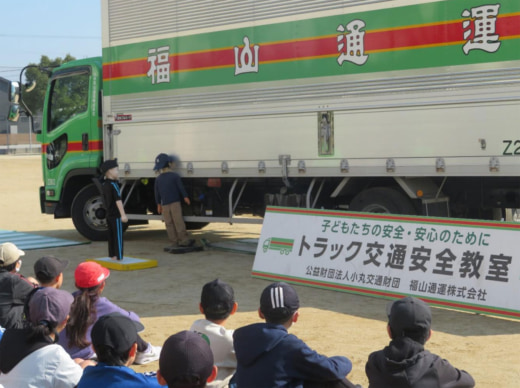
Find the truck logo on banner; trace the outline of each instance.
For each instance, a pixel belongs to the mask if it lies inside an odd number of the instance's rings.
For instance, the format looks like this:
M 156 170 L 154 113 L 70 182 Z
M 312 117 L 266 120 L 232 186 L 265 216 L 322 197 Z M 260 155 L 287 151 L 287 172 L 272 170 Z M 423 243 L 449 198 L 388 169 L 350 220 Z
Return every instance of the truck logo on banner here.
M 265 218 L 252 272 L 253 277 L 291 282 L 306 285 L 385 298 L 399 298 L 405 295 L 413 295 L 437 306 L 520 319 L 520 300 L 516 297 L 520 284 L 520 256 L 516 243 L 520 237 L 520 224 L 450 219 L 418 217 L 303 209 L 268 207 Z M 280 261 L 280 254 L 284 254 L 284 259 Z
M 279 251 L 279 253 L 287 255 L 291 253 L 294 245 L 294 240 L 290 239 L 274 238 L 269 238 L 264 241 L 263 246 L 263 250 L 265 254 L 268 250 L 272 250 Z

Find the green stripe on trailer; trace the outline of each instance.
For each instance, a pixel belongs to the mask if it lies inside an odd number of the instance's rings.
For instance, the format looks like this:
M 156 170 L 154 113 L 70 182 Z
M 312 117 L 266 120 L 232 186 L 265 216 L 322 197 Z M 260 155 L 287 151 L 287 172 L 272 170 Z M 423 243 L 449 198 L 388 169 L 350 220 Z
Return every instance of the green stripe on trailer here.
M 105 95 L 112 95 L 202 87 L 324 77 L 341 77 L 393 71 L 432 68 L 439 72 L 451 73 L 454 66 L 513 61 L 520 61 L 520 1 L 505 0 L 497 5 L 482 5 L 478 0 L 451 0 L 330 16 L 247 27 L 123 45 L 103 49 L 103 74 Z M 476 37 L 479 10 L 494 12 L 494 16 L 485 20 L 491 21 L 493 31 L 480 38 Z M 155 63 L 162 48 L 166 50 L 163 59 L 168 66 L 162 76 L 168 78 L 167 82 L 154 81 Z M 362 42 L 361 49 L 351 56 L 343 56 L 351 43 Z M 246 36 L 250 46 L 248 55 L 244 54 Z M 349 26 L 351 22 L 359 22 L 358 31 Z M 250 68 L 257 70 L 237 73 L 237 69 Z M 156 50 L 156 57 L 150 56 L 150 50 Z M 358 40 L 352 40 L 356 31 Z

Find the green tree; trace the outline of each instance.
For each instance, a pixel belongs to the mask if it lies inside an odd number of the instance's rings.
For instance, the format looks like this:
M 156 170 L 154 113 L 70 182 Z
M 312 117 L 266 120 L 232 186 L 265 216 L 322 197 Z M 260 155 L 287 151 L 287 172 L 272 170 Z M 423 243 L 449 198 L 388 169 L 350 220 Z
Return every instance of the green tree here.
M 36 88 L 30 92 L 25 92 L 25 86 L 22 86 L 23 98 L 24 102 L 34 115 L 38 115 L 42 113 L 45 94 L 46 92 L 49 75 L 46 71 L 42 71 L 37 68 L 38 67 L 51 70 L 55 67 L 59 66 L 64 63 L 72 61 L 76 59 L 68 53 L 64 58 L 58 57 L 52 60 L 48 56 L 42 55 L 41 58 L 40 63 L 30 63 L 29 66 L 37 66 L 37 67 L 28 67 L 24 73 L 25 82 L 29 85 L 32 81 L 36 81 Z

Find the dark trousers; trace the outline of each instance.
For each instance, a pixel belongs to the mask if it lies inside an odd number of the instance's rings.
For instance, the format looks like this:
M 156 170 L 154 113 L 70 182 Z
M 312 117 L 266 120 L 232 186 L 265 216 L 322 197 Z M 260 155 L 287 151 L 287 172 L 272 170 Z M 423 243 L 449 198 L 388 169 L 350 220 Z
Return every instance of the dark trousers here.
M 359 385 L 355 385 L 347 379 L 345 377 L 344 379 L 326 382 L 320 382 L 304 381 L 303 388 L 363 388 Z M 237 388 L 236 375 L 234 375 L 230 380 L 229 384 L 229 388 Z
M 306 388 L 356 388 L 360 386 L 354 384 L 345 378 L 341 380 L 332 381 L 328 382 L 315 382 L 305 381 L 303 387 Z
M 108 257 L 117 257 L 118 261 L 123 259 L 123 231 L 121 218 L 107 218 L 108 234 Z

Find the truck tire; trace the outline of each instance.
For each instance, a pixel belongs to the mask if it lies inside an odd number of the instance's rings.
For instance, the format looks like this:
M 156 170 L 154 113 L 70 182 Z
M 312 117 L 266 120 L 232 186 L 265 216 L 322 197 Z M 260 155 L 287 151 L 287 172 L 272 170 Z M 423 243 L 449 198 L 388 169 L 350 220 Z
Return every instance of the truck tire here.
M 417 211 L 410 199 L 398 191 L 392 188 L 382 187 L 377 187 L 365 190 L 358 194 L 351 202 L 349 208 L 350 210 L 355 211 L 373 213 L 384 213 L 410 215 L 416 215 Z
M 106 212 L 101 195 L 95 185 L 90 184 L 79 191 L 72 203 L 71 212 L 73 223 L 78 232 L 91 241 L 106 241 L 108 236 L 107 231 L 106 216 Z

